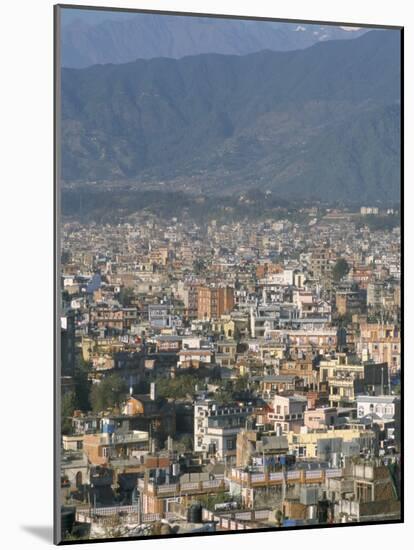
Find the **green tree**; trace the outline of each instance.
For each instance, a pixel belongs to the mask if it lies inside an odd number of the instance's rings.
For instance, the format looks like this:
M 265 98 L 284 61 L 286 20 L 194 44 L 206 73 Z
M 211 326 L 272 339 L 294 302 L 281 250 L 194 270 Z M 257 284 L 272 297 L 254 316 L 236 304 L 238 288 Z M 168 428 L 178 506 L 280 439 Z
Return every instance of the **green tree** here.
M 283 523 L 283 513 L 281 510 L 277 510 L 275 516 L 276 523 L 278 527 L 282 527 Z
M 239 376 L 234 383 L 234 391 L 237 392 L 243 392 L 248 390 L 249 388 L 249 377 L 246 375 L 242 375 L 244 376 Z
M 110 407 L 113 407 L 121 402 L 127 390 L 127 385 L 118 375 L 114 374 L 109 376 L 98 383 L 92 385 L 90 396 L 90 401 L 94 412 L 100 412 L 105 410 Z
M 189 435 L 186 434 L 181 437 L 180 442 L 185 448 L 185 450 L 189 450 L 189 451 L 193 450 L 194 444 L 193 438 Z
M 197 378 L 191 375 L 184 374 L 172 379 L 160 378 L 156 379 L 157 392 L 160 397 L 167 398 L 173 398 L 175 399 L 184 398 L 188 395 L 193 395 L 195 386 L 197 383 Z
M 91 383 L 88 377 L 91 367 L 90 363 L 85 362 L 79 354 L 77 357 L 74 375 L 75 390 L 76 398 L 76 408 L 85 411 L 90 409 L 90 399 Z
M 219 388 L 215 395 L 215 400 L 221 405 L 225 405 L 232 402 L 233 400 L 233 393 L 231 388 L 230 385 L 226 384 Z
M 396 384 L 393 389 L 393 392 L 392 393 L 396 395 L 401 395 L 401 388 L 400 384 Z
M 193 269 L 195 274 L 202 274 L 206 269 L 206 261 L 203 259 L 196 259 L 193 263 Z
M 241 499 L 240 497 L 226 492 L 226 493 L 199 495 L 196 500 L 201 503 L 203 506 L 212 511 L 215 509 L 215 505 L 224 503 L 229 502 L 236 502 L 241 507 Z
M 69 263 L 71 260 L 71 254 L 69 250 L 63 250 L 61 256 L 61 263 L 64 264 Z
M 335 282 L 339 282 L 349 271 L 349 265 L 345 259 L 341 258 L 336 262 L 336 263 L 333 269 L 332 275 Z
M 119 302 L 120 302 L 123 307 L 130 307 L 132 302 L 132 300 L 134 297 L 134 289 L 130 287 L 122 287 L 120 291 L 118 297 Z
M 69 391 L 62 396 L 61 403 L 61 430 L 63 435 L 69 435 L 72 430 L 72 424 L 71 420 L 73 413 L 76 408 L 76 396 L 73 391 Z
M 390 231 L 396 227 L 398 227 L 401 223 L 399 215 L 390 215 L 386 216 L 374 215 L 368 215 L 360 218 L 360 221 L 357 227 L 361 227 L 368 226 L 371 231 L 376 231 L 380 230 L 385 231 Z

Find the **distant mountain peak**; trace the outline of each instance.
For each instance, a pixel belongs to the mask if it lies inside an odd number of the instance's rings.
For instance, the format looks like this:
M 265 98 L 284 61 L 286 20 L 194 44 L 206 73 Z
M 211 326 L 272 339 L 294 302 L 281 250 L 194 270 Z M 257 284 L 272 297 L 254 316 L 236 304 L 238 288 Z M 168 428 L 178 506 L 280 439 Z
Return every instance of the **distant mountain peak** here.
M 140 58 L 145 59 L 163 57 L 177 58 L 204 53 L 214 53 L 243 55 L 267 49 L 274 51 L 289 51 L 306 48 L 321 40 L 342 39 L 352 39 L 364 33 L 365 29 L 354 32 L 348 32 L 340 27 L 329 25 L 287 23 L 278 23 L 266 21 L 146 14 L 138 14 L 125 18 L 93 21 L 90 17 L 82 17 L 80 13 L 75 20 L 73 14 L 71 20 L 62 26 L 62 65 L 66 67 L 83 68 L 98 63 L 126 63 Z M 63 9 L 63 21 L 65 16 Z

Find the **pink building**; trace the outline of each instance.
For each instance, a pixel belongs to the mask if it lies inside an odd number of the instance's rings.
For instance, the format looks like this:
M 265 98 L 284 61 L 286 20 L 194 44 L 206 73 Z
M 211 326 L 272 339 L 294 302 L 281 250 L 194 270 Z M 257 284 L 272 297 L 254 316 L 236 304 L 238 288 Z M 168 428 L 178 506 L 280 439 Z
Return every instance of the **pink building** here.
M 323 429 L 330 426 L 334 426 L 337 416 L 337 409 L 330 407 L 325 407 L 323 408 L 318 408 L 313 410 L 309 410 L 305 411 L 304 416 L 304 425 L 310 430 L 314 430 Z

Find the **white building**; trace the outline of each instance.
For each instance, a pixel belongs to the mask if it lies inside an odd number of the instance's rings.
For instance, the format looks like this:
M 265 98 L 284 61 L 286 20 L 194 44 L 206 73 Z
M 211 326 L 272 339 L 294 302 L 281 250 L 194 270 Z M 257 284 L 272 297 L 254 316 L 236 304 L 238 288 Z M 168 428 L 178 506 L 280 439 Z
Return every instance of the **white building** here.
M 368 415 L 373 414 L 384 420 L 392 420 L 399 414 L 400 408 L 400 399 L 398 396 L 390 395 L 382 395 L 374 396 L 358 395 L 356 399 L 357 403 L 357 413 L 358 419 Z
M 222 460 L 236 455 L 236 443 L 237 435 L 245 426 L 247 417 L 254 412 L 253 406 L 241 407 L 236 405 L 230 406 L 220 406 L 214 400 L 195 401 L 194 408 L 194 451 L 203 453 L 207 455 L 212 455 Z
M 372 396 L 360 395 L 356 397 L 357 407 L 357 415 L 360 420 L 365 419 L 371 421 L 379 427 L 383 434 L 380 443 L 381 449 L 386 449 L 390 447 L 394 447 L 399 448 L 400 442 L 400 397 L 393 395 L 382 395 Z
M 273 412 L 268 414 L 269 420 L 274 423 L 274 429 L 279 432 L 286 434 L 290 431 L 299 432 L 304 423 L 304 414 L 307 407 L 307 398 L 300 395 L 285 396 L 277 395 L 273 399 L 271 406 L 272 406 Z
M 379 208 L 377 207 L 361 207 L 360 210 L 361 215 L 378 215 L 379 213 Z

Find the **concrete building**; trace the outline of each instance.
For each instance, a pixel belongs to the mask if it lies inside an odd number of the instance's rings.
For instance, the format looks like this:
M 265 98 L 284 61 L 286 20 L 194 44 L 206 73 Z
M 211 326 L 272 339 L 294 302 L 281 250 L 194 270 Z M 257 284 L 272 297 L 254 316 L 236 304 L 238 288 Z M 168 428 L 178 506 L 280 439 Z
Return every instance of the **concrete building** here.
M 327 452 L 330 454 L 335 451 L 339 452 L 343 452 L 343 443 L 356 443 L 355 447 L 348 448 L 348 452 L 353 454 L 352 450 L 359 456 L 360 451 L 373 451 L 375 447 L 375 433 L 362 427 L 359 428 L 347 429 L 327 430 L 323 432 L 317 431 L 304 431 L 300 433 L 289 432 L 287 435 L 289 447 L 289 453 L 293 454 L 299 458 L 316 459 L 321 452 L 321 448 L 328 446 Z M 339 441 L 339 447 L 332 447 L 330 443 Z M 326 459 L 325 455 L 322 459 Z
M 335 425 L 338 417 L 338 413 L 337 408 L 327 407 L 316 408 L 318 409 L 308 410 L 304 411 L 304 425 L 307 429 L 312 430 L 319 430 L 328 428 Z
M 299 432 L 304 423 L 304 415 L 307 405 L 307 398 L 300 395 L 290 395 L 286 396 L 282 395 L 275 395 L 271 403 L 272 412 L 268 413 L 268 419 L 270 423 L 272 423 L 276 432 L 285 434 L 292 431 L 296 433 Z
M 374 396 L 360 395 L 356 397 L 357 407 L 357 415 L 359 419 L 371 420 L 373 424 L 378 425 L 382 432 L 381 446 L 385 453 L 393 450 L 399 450 L 401 442 L 401 400 L 399 396 L 387 395 L 378 395 Z
M 235 404 L 232 406 L 223 406 L 212 400 L 206 400 L 202 401 L 196 401 L 194 405 L 194 451 L 222 459 L 236 457 L 236 443 L 237 435 L 244 426 L 248 417 L 253 414 L 254 410 L 252 406 L 239 406 Z
M 206 287 L 202 286 L 198 288 L 198 298 L 197 315 L 198 319 L 214 319 L 219 318 L 223 315 L 231 312 L 234 306 L 234 289 L 230 287 Z
M 263 466 L 266 468 L 271 468 L 279 464 L 279 458 L 288 454 L 288 441 L 286 436 L 278 436 L 273 432 L 262 432 L 255 429 L 246 429 L 240 431 L 237 436 L 236 467 L 246 467 L 250 465 L 255 466 Z

